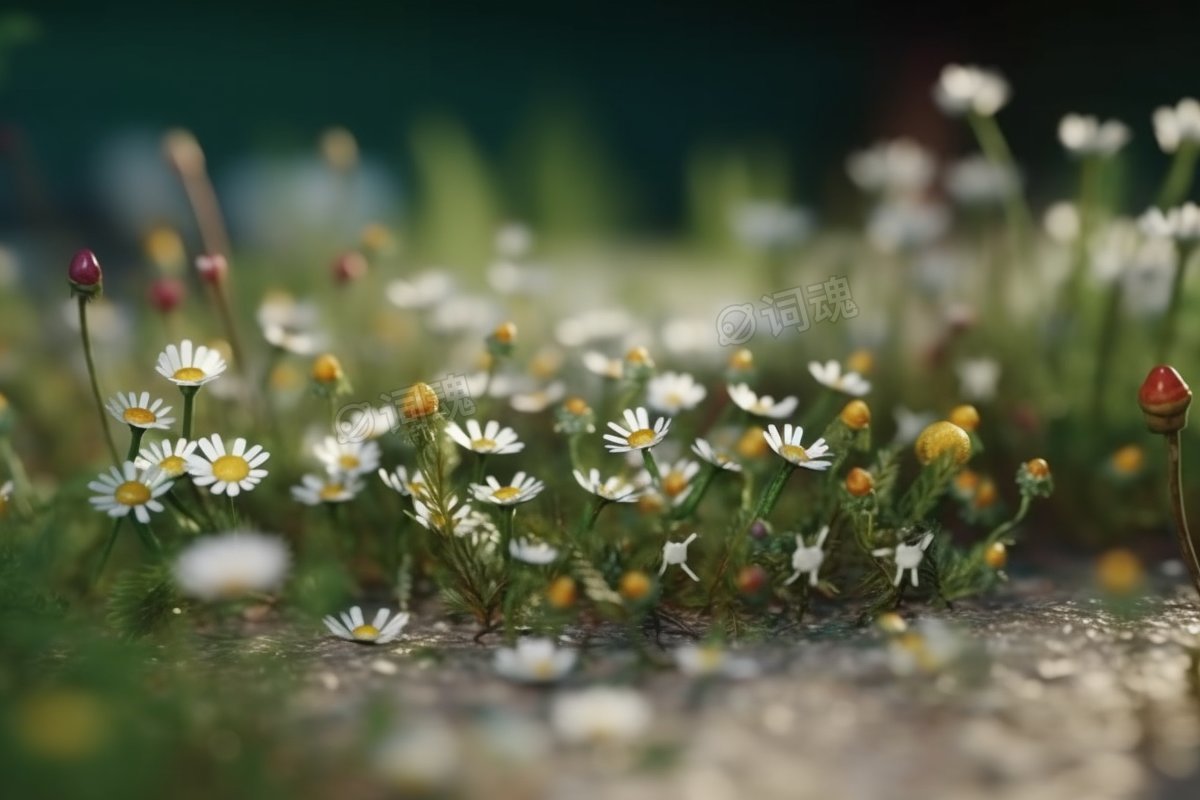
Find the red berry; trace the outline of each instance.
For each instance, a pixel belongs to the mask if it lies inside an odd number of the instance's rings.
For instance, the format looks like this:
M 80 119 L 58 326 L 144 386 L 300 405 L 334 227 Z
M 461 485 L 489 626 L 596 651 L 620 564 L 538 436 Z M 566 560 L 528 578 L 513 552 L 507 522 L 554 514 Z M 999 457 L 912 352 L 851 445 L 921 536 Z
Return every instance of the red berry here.
M 173 278 L 164 277 L 153 280 L 149 290 L 149 299 L 152 306 L 161 313 L 169 313 L 179 306 L 184 299 L 185 289 L 182 282 Z
M 68 278 L 74 284 L 81 287 L 90 287 L 98 285 L 102 278 L 102 272 L 100 264 L 96 256 L 91 250 L 84 249 L 77 252 L 71 260 L 68 272 Z
M 333 270 L 335 279 L 340 283 L 349 283 L 362 277 L 368 269 L 368 262 L 362 254 L 356 251 L 350 251 L 339 257 L 334 263 Z
M 746 595 L 754 595 L 763 589 L 768 580 L 768 575 L 762 567 L 756 564 L 744 566 L 739 572 L 737 578 L 737 584 L 739 591 Z

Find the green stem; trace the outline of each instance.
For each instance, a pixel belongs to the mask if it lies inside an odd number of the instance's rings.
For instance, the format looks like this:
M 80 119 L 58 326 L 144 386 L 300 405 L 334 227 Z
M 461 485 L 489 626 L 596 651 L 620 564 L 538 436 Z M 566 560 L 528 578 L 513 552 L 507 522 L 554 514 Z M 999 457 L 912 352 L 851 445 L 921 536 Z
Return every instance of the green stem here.
M 985 543 L 985 547 L 989 546 L 1001 540 L 1002 537 L 1007 534 L 1023 521 L 1029 510 L 1032 504 L 1033 495 L 1023 492 L 1018 509 L 1014 516 L 1009 520 L 999 525 L 986 537 Z
M 130 444 L 127 456 L 125 461 L 134 461 L 138 453 L 142 439 L 145 433 L 145 429 L 136 426 L 130 425 Z
M 983 153 L 990 161 L 1016 175 L 1016 165 L 1006 140 L 994 117 L 970 113 L 967 118 Z M 1014 188 L 1006 200 L 1005 205 L 1006 218 L 1014 240 L 1014 250 L 1018 252 L 1027 244 L 1029 232 L 1033 230 L 1032 215 L 1025 203 L 1023 195 L 1019 188 Z
M 1061 300 L 1060 319 L 1068 323 L 1076 313 L 1080 302 L 1089 259 L 1088 247 L 1097 214 L 1099 178 L 1102 163 L 1097 157 L 1089 157 L 1082 162 L 1078 205 L 1080 221 L 1080 229 L 1074 241 L 1071 271 Z
M 662 480 L 661 473 L 650 448 L 645 448 L 641 451 L 645 466 L 653 481 L 655 487 L 661 487 Z
M 192 434 L 194 403 L 195 397 L 198 391 L 199 387 L 195 386 L 181 386 L 180 391 L 183 397 L 184 403 L 184 407 L 182 425 L 182 438 L 190 442 Z
M 1200 560 L 1198 560 L 1196 546 L 1188 527 L 1182 496 L 1183 490 L 1181 460 L 1178 431 L 1165 434 L 1168 451 L 1168 480 L 1171 505 L 1175 521 L 1175 528 L 1183 557 L 1191 575 L 1194 587 L 1200 594 Z
M 1164 319 L 1158 348 L 1157 363 L 1166 363 L 1175 341 L 1179 312 L 1181 308 L 1187 266 L 1192 254 L 1192 245 L 1185 245 L 1180 247 L 1180 255 L 1173 278 L 1169 303 Z
M 601 497 L 597 497 L 590 513 L 587 517 L 583 527 L 581 531 L 581 535 L 585 535 L 591 532 L 594 528 L 600 514 L 605 507 L 610 501 Z
M 174 490 L 166 493 L 163 497 L 179 514 L 199 528 L 200 524 L 200 520 L 195 515 L 191 513 L 178 497 L 174 494 Z
M 1122 282 L 1120 276 L 1116 276 L 1109 288 L 1102 322 L 1098 339 L 1096 363 L 1093 386 L 1092 406 L 1092 415 L 1095 425 L 1103 426 L 1104 402 L 1110 376 L 1113 356 L 1116 348 L 1117 336 L 1121 321 Z
M 108 416 L 103 403 L 93 358 L 86 310 L 87 298 L 81 294 L 77 299 L 79 320 L 82 343 L 93 396 L 101 422 L 107 445 L 114 463 L 119 463 L 118 452 L 109 424 Z
M 162 554 L 162 548 L 160 543 L 148 525 L 133 518 L 132 523 L 144 547 L 152 554 L 157 557 L 161 558 Z
M 705 469 L 691 489 L 684 503 L 673 511 L 670 516 L 674 519 L 685 519 L 695 511 L 714 479 L 720 468 L 709 463 Z
M 114 520 L 110 534 L 107 540 L 99 562 L 94 572 L 92 580 L 93 587 L 97 584 L 102 574 L 113 549 L 119 530 L 124 519 L 123 517 L 117 517 Z
M 501 544 L 502 550 L 502 556 L 507 568 L 511 568 L 512 557 L 510 547 L 513 538 L 515 523 L 515 516 L 517 511 L 517 507 L 515 504 L 506 508 L 503 513 L 504 521 L 502 540 Z
M 1200 153 L 1200 146 L 1188 141 L 1180 143 L 1164 181 L 1156 203 L 1157 207 L 1164 210 L 1179 204 L 1188 194 L 1191 188 L 1195 173 L 1197 158 Z
M 747 530 L 757 519 L 764 519 L 770 514 L 777 502 L 788 480 L 797 467 L 786 460 L 763 492 L 753 513 L 746 526 Z

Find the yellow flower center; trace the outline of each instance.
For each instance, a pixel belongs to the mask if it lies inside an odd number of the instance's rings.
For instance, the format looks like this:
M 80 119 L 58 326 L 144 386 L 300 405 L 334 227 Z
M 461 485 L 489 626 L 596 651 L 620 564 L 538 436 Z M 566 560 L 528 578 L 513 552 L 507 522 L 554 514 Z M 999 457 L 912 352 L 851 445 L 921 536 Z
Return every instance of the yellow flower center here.
M 662 485 L 662 489 L 668 496 L 675 497 L 687 488 L 688 482 L 687 478 L 680 472 L 672 471 L 663 478 Z
M 215 460 L 212 465 L 212 473 L 218 480 L 228 483 L 235 483 L 241 481 L 249 475 L 250 467 L 247 461 L 243 457 L 232 455 L 224 455 Z
M 323 486 L 319 492 L 319 497 L 323 500 L 332 500 L 341 496 L 344 491 L 344 487 L 338 483 L 331 483 Z
M 472 449 L 478 452 L 489 452 L 493 450 L 498 446 L 495 440 L 486 438 L 480 438 L 472 441 Z
M 161 470 L 170 477 L 176 477 L 182 474 L 186 469 L 186 462 L 181 456 L 175 455 L 171 455 L 162 459 L 158 465 Z
M 532 672 L 535 677 L 540 680 L 547 680 L 554 677 L 554 666 L 551 660 L 547 659 L 542 659 L 532 665 Z
M 126 409 L 123 413 L 123 418 L 125 422 L 135 425 L 153 424 L 157 419 L 157 415 L 147 409 L 134 407 Z
M 645 447 L 654 441 L 656 435 L 654 431 L 648 428 L 644 428 L 633 432 L 627 437 L 628 444 L 632 447 Z
M 357 457 L 351 454 L 345 454 L 339 457 L 338 464 L 345 470 L 350 470 L 358 468 L 361 462 Z
M 206 374 L 203 370 L 196 367 L 184 367 L 175 371 L 173 376 L 175 380 L 186 381 L 198 381 L 205 378 Z
M 522 490 L 515 486 L 507 486 L 496 490 L 492 494 L 493 498 L 501 501 L 505 501 L 513 499 L 519 496 Z
M 151 490 L 144 484 L 137 481 L 126 481 L 117 487 L 114 493 L 115 500 L 123 505 L 132 507 L 142 505 L 151 500 Z
M 804 448 L 798 445 L 784 444 L 780 449 L 780 454 L 790 461 L 801 462 L 811 460 Z
M 699 650 L 698 655 L 698 664 L 701 672 L 713 672 L 721 667 L 724 657 L 724 653 L 721 649 L 714 647 L 704 647 Z
M 352 636 L 357 640 L 371 641 L 375 640 L 379 634 L 379 630 L 372 625 L 368 624 L 364 624 L 356 627 L 351 631 Z
M 665 398 L 667 406 L 678 407 L 683 405 L 683 398 L 679 392 L 669 392 Z
M 419 481 L 413 481 L 408 484 L 409 492 L 414 495 L 419 496 L 423 494 L 424 490 L 424 484 Z

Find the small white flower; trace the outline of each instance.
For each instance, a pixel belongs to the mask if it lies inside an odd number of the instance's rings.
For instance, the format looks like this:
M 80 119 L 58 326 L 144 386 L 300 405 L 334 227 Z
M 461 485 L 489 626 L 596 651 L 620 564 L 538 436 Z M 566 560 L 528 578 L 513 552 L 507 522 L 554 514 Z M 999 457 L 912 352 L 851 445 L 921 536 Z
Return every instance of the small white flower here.
M 950 213 L 944 205 L 924 200 L 908 198 L 891 200 L 879 204 L 869 214 L 866 229 L 867 237 L 875 247 L 886 253 L 913 251 L 934 243 L 944 235 L 950 226 Z
M 151 404 L 149 392 L 142 392 L 140 396 L 131 392 L 126 394 L 119 393 L 107 401 L 106 408 L 110 414 L 120 422 L 142 429 L 169 429 L 175 418 L 166 416 L 171 410 L 171 406 L 163 406 L 163 400 L 157 397 Z
M 201 386 L 221 376 L 227 368 L 227 364 L 217 351 L 204 345 L 194 347 L 191 340 L 183 340 L 179 345 L 169 344 L 158 357 L 156 369 L 158 373 L 178 386 Z
M 945 187 L 949 195 L 964 206 L 982 206 L 999 204 L 1017 192 L 1021 184 L 1020 176 L 1010 168 L 996 163 L 982 155 L 976 154 L 957 161 L 948 168 L 944 180 Z
M 283 581 L 290 563 L 290 555 L 284 541 L 279 537 L 248 530 L 237 530 L 200 538 L 188 545 L 175 561 L 174 576 L 179 587 L 185 594 L 205 600 L 237 597 L 248 593 L 271 591 Z
M 1079 213 L 1075 204 L 1067 201 L 1058 201 L 1049 206 L 1043 214 L 1042 225 L 1047 235 L 1056 242 L 1066 244 L 1075 240 L 1081 232 L 1081 223 Z
M 804 573 L 808 576 L 810 587 L 816 587 L 819 583 L 819 570 L 823 563 L 825 555 L 822 546 L 829 533 L 829 525 L 824 525 L 818 533 L 814 544 L 810 546 L 806 545 L 801 534 L 795 535 L 797 545 L 792 557 L 793 574 L 784 584 L 789 585 L 793 583 Z
M 159 442 L 151 443 L 140 450 L 134 462 L 139 469 L 147 469 L 151 467 L 157 467 L 170 479 L 179 478 L 187 472 L 189 460 L 198 446 L 198 442 L 194 441 L 190 442 L 181 438 L 172 443 L 169 439 Z
M 88 484 L 88 488 L 97 494 L 88 500 L 97 509 L 114 518 L 123 517 L 132 512 L 138 521 L 146 525 L 150 519 L 150 512 L 158 513 L 164 510 L 164 506 L 156 499 L 171 489 L 172 483 L 164 472 L 156 467 L 139 470 L 133 461 L 125 461 L 120 468 L 111 467 L 107 473 L 102 473 L 93 481 Z
M 691 450 L 704 461 L 721 469 L 732 472 L 742 472 L 742 466 L 727 453 L 716 449 L 706 440 L 698 437 L 693 444 Z
M 588 371 L 605 378 L 613 380 L 620 380 L 624 374 L 625 362 L 623 358 L 610 358 L 597 351 L 586 351 L 582 357 L 583 364 Z
M 1080 155 L 1110 157 L 1116 153 L 1130 140 L 1130 129 L 1123 123 L 1116 120 L 1106 120 L 1102 122 L 1094 116 L 1074 114 L 1067 114 L 1061 119 L 1058 129 L 1059 140 L 1069 152 Z
M 802 427 L 784 424 L 782 435 L 775 425 L 771 424 L 763 434 L 764 438 L 773 451 L 782 458 L 796 466 L 818 471 L 827 470 L 833 462 L 818 459 L 831 455 L 824 439 L 820 438 L 806 449 L 801 443 L 803 432 Z
M 1200 102 L 1193 98 L 1186 98 L 1179 101 L 1174 107 L 1166 106 L 1157 108 L 1153 115 L 1153 122 L 1156 138 L 1161 149 L 1167 153 L 1175 153 L 1182 144 L 1200 144 Z
M 808 369 L 813 378 L 826 387 L 856 397 L 860 397 L 868 393 L 872 385 L 858 373 L 851 371 L 843 373 L 841 365 L 837 360 L 828 360 L 823 365 L 819 362 L 815 361 L 808 363 Z
M 710 644 L 684 645 L 673 651 L 672 655 L 680 672 L 691 677 L 712 677 L 719 676 L 735 680 L 742 680 L 757 677 L 760 671 L 757 662 L 750 658 L 735 656 L 728 650 L 718 645 Z
M 692 488 L 692 480 L 699 472 L 701 467 L 698 462 L 685 458 L 679 459 L 661 468 L 661 476 L 660 487 L 663 493 L 674 505 L 678 505 L 685 501 Z M 639 482 L 648 485 L 653 481 L 647 471 L 643 471 L 643 476 Z
M 894 443 L 899 446 L 905 446 L 912 443 L 927 426 L 936 420 L 936 416 L 931 412 L 915 412 L 902 406 L 898 406 L 892 411 L 896 423 L 897 429 L 894 439 Z
M 227 494 L 232 498 L 243 491 L 251 491 L 269 472 L 260 466 L 267 461 L 270 455 L 261 445 L 254 445 L 247 449 L 247 441 L 240 437 L 234 440 L 232 450 L 228 452 L 219 433 L 197 441 L 204 457 L 193 455 L 188 458 L 188 470 L 197 486 L 211 486 L 211 492 L 216 495 Z
M 894 548 L 880 548 L 871 552 L 876 557 L 892 555 L 897 568 L 893 584 L 898 587 L 905 571 L 909 571 L 912 587 L 919 587 L 918 569 L 922 561 L 926 550 L 934 537 L 933 533 L 925 533 L 917 543 L 913 544 L 903 543 Z
M 727 385 L 727 391 L 730 397 L 738 407 L 750 414 L 778 419 L 789 416 L 796 408 L 798 404 L 798 398 L 790 396 L 785 397 L 777 402 L 772 396 L 766 395 L 759 397 L 744 383 L 734 385 Z
M 612 476 L 606 479 L 602 479 L 598 469 L 592 469 L 586 474 L 577 469 L 572 472 L 578 484 L 585 490 L 605 500 L 612 502 L 635 502 L 639 496 L 637 488 L 634 484 L 618 476 Z
M 1139 219 L 1139 225 L 1146 235 L 1159 238 L 1167 238 L 1182 242 L 1194 242 L 1200 240 L 1200 207 L 1190 201 L 1183 205 L 1164 212 L 1157 208 L 1148 209 Z
M 527 225 L 517 222 L 509 222 L 498 228 L 494 240 L 494 247 L 497 255 L 502 258 L 513 260 L 523 259 L 529 255 L 533 245 L 533 233 Z
M 570 649 L 557 647 L 551 639 L 536 637 L 525 637 L 518 639 L 515 647 L 502 647 L 496 651 L 494 663 L 496 671 L 503 677 L 516 682 L 536 684 L 552 683 L 562 678 L 572 669 L 577 659 L 577 651 Z
M 528 392 L 519 392 L 512 395 L 509 402 L 511 407 L 516 411 L 523 413 L 539 413 L 562 400 L 566 392 L 566 386 L 560 381 L 555 381 L 542 388 Z
M 378 645 L 390 643 L 399 637 L 410 618 L 408 612 L 399 612 L 392 616 L 389 608 L 380 608 L 371 622 L 367 624 L 360 606 L 354 606 L 347 612 L 342 612 L 339 619 L 327 614 L 323 619 L 324 624 L 333 635 L 341 639 L 358 643 Z
M 698 537 L 698 533 L 692 532 L 684 542 L 665 542 L 663 548 L 662 563 L 658 574 L 662 576 L 669 565 L 678 565 L 694 582 L 700 580 L 694 571 L 686 564 L 688 546 Z
M 552 726 L 562 739 L 571 744 L 614 744 L 634 740 L 641 736 L 649 726 L 652 718 L 651 706 L 640 693 L 630 688 L 597 686 L 579 691 L 559 695 L 555 698 L 551 713 Z
M 440 270 L 431 270 L 414 275 L 408 279 L 398 279 L 388 284 L 385 291 L 388 300 L 395 306 L 402 309 L 424 309 L 434 306 L 449 296 L 453 289 L 453 282 L 449 274 Z
M 1008 82 L 998 73 L 975 66 L 950 64 L 943 68 L 934 89 L 934 99 L 944 113 L 954 116 L 973 114 L 981 116 L 992 116 L 1007 103 L 1010 93 Z
M 733 211 L 731 221 L 734 233 L 743 244 L 753 249 L 767 251 L 780 250 L 799 245 L 812 233 L 814 226 L 812 215 L 802 208 L 769 201 L 745 202 Z
M 329 473 L 356 476 L 375 471 L 379 467 L 380 455 L 380 446 L 374 441 L 359 442 L 355 441 L 341 442 L 331 436 L 325 438 L 313 447 L 313 452 Z
M 512 557 L 525 563 L 540 566 L 552 563 L 559 557 L 559 550 L 543 542 L 535 542 L 531 540 L 514 538 L 509 544 L 509 552 Z
M 608 426 L 615 434 L 604 434 L 603 438 L 611 444 L 604 445 L 610 453 L 621 453 L 652 448 L 663 440 L 668 433 L 671 422 L 670 418 L 658 417 L 651 428 L 647 410 L 642 407 L 624 410 L 624 420 L 627 427 L 623 427 L 614 422 L 607 422 Z
M 521 471 L 516 473 L 510 483 L 502 485 L 498 479 L 490 475 L 485 478 L 485 484 L 471 484 L 470 488 L 474 497 L 478 500 L 501 506 L 511 506 L 527 502 L 533 499 L 543 490 L 546 485 L 540 480 Z
M 614 339 L 625 336 L 635 326 L 635 321 L 626 310 L 619 308 L 612 309 L 594 309 L 560 321 L 556 326 L 555 337 L 563 347 L 579 347 L 596 341 Z
M 467 521 L 468 515 L 472 512 L 468 503 L 460 505 L 457 497 L 451 495 L 446 501 L 444 510 L 440 510 L 426 503 L 423 496 L 413 495 L 413 501 L 417 522 L 427 529 L 440 532 L 451 533 L 457 536 L 463 536 L 471 532 L 475 526 Z
M 257 310 L 256 318 L 265 340 L 272 346 L 293 354 L 302 356 L 313 355 L 327 346 L 328 337 L 318 331 L 319 308 L 311 302 L 298 302 L 288 293 L 274 292 L 265 297 Z
M 394 471 L 390 473 L 384 468 L 380 468 L 377 473 L 385 485 L 403 496 L 414 496 L 422 494 L 427 488 L 420 470 L 414 470 L 410 477 L 405 467 L 401 466 Z
M 291 487 L 291 495 L 296 501 L 309 506 L 315 506 L 327 503 L 343 503 L 351 500 L 364 488 L 358 475 L 330 473 L 324 476 L 307 474 L 302 476 L 300 485 Z
M 687 373 L 665 372 L 650 380 L 647 385 L 647 404 L 657 411 L 671 415 L 678 415 L 681 411 L 690 410 L 697 406 L 706 396 L 706 390 L 704 386 L 696 382 L 693 376 Z
M 956 366 L 960 384 L 960 393 L 964 399 L 972 401 L 989 401 L 994 399 L 1001 374 L 1001 365 L 997 360 L 987 357 L 963 359 Z
M 1122 297 L 1125 309 L 1134 316 L 1145 317 L 1161 314 L 1168 307 L 1178 260 L 1178 247 L 1172 239 L 1150 238 L 1142 242 L 1128 267 L 1122 275 Z
M 447 426 L 447 433 L 459 445 L 474 452 L 487 455 L 495 455 L 516 453 L 524 449 L 524 443 L 520 442 L 515 431 L 509 427 L 501 428 L 500 423 L 493 420 L 487 422 L 482 428 L 478 421 L 471 419 L 466 422 L 466 431 L 455 422 Z
M 847 171 L 852 181 L 863 191 L 884 194 L 916 194 L 925 190 L 933 179 L 936 167 L 933 155 L 925 148 L 911 139 L 902 138 L 894 140 L 879 142 L 868 149 L 852 154 L 847 161 Z

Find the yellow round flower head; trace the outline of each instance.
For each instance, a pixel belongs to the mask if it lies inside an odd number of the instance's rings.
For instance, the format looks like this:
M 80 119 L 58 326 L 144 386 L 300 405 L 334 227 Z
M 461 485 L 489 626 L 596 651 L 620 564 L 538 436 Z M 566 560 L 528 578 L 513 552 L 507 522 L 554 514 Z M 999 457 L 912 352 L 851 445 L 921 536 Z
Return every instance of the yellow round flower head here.
M 995 542 L 985 551 L 984 556 L 985 563 L 991 568 L 995 570 L 999 570 L 1004 568 L 1007 562 L 1007 550 L 1005 544 L 1001 542 Z
M 859 349 L 851 353 L 846 360 L 847 371 L 856 372 L 862 375 L 866 375 L 870 373 L 874 366 L 874 357 L 872 351 L 865 349 Z
M 563 575 L 554 580 L 546 591 L 547 600 L 552 607 L 558 609 L 565 609 L 571 607 L 577 600 L 577 590 L 575 581 L 569 576 Z
M 313 380 L 320 384 L 327 385 L 334 384 L 341 380 L 344 374 L 339 360 L 332 354 L 326 353 L 320 355 L 314 360 L 311 373 Z
M 928 465 L 946 453 L 950 453 L 954 464 L 961 466 L 967 462 L 971 454 L 971 443 L 969 435 L 960 426 L 948 421 L 938 421 L 927 426 L 917 438 L 914 448 L 919 462 L 924 465 Z
M 499 343 L 508 345 L 514 343 L 517 337 L 517 327 L 514 322 L 508 321 L 499 325 L 492 334 L 493 338 Z
M 630 601 L 636 601 L 642 599 L 648 595 L 652 586 L 650 579 L 644 572 L 635 570 L 624 573 L 620 579 L 619 590 L 621 596 Z
M 976 431 L 980 423 L 980 415 L 977 409 L 972 405 L 964 404 L 956 407 L 951 410 L 948 416 L 949 421 L 966 431 L 971 432 Z
M 858 431 L 869 427 L 871 419 L 870 407 L 860 399 L 854 399 L 847 403 L 838 416 L 849 429 Z
M 439 401 L 435 390 L 425 382 L 418 382 L 409 389 L 405 396 L 402 408 L 404 417 L 408 419 L 414 419 L 423 418 L 436 413 L 439 408 Z
M 732 355 L 729 361 L 729 367 L 734 370 L 741 371 L 749 370 L 753 365 L 753 356 L 752 351 L 746 348 L 741 348 Z
M 1097 564 L 1097 577 L 1102 588 L 1113 594 L 1129 594 L 1141 584 L 1144 572 L 1140 561 L 1131 551 L 1124 549 L 1113 549 L 1101 556 Z

